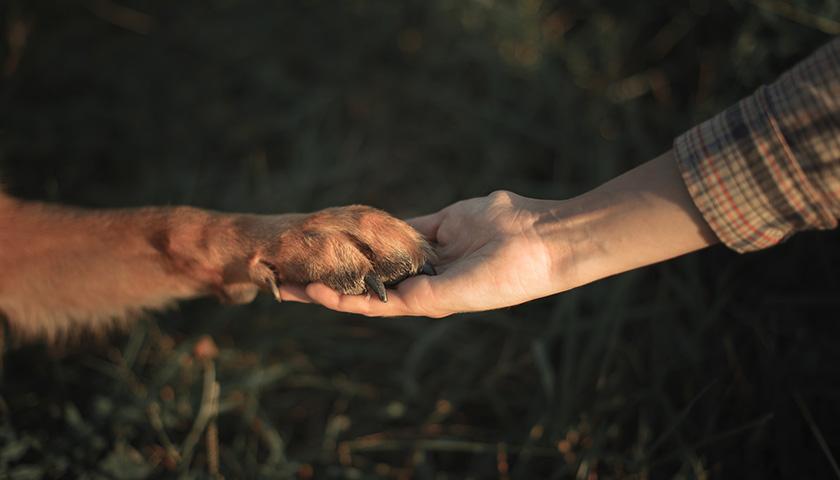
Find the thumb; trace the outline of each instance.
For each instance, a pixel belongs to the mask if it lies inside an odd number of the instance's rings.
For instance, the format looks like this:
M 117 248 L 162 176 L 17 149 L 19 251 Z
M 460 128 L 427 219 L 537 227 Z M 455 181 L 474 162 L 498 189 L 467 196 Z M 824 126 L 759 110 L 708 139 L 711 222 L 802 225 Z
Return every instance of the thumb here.
M 437 232 L 444 216 L 443 211 L 439 211 L 432 214 L 407 219 L 406 222 L 414 228 L 430 241 L 437 241 Z

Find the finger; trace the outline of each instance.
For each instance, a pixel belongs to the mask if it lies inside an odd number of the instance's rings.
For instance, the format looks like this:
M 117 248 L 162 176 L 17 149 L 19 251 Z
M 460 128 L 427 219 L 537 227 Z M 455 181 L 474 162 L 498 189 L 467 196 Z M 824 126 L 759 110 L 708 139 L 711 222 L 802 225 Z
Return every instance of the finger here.
M 392 291 L 387 303 L 383 303 L 377 298 L 371 296 L 353 295 L 343 295 L 320 283 L 313 283 L 306 286 L 306 294 L 316 302 L 330 309 L 342 312 L 380 317 L 407 315 L 405 305 L 401 298 L 395 298 Z
M 438 212 L 424 216 L 416 217 L 406 220 L 407 224 L 408 223 L 430 241 L 437 241 L 437 231 L 444 216 L 443 211 L 438 211 Z
M 460 239 L 449 239 L 450 243 L 444 244 L 439 241 L 435 246 L 436 261 L 434 262 L 434 266 L 436 269 L 441 265 L 455 262 L 463 256 L 464 256 L 465 250 L 470 247 L 463 244 L 470 242 L 469 234 L 465 234 L 466 238 Z M 438 232 L 438 236 L 440 237 L 442 232 Z
M 441 263 L 437 263 L 439 264 L 434 265 L 435 276 L 440 275 L 444 273 L 450 268 L 450 264 L 448 263 L 443 264 Z
M 441 318 L 456 312 L 448 308 L 445 301 L 437 293 L 442 284 L 439 276 L 424 276 L 411 277 L 398 284 L 395 290 L 390 291 L 389 302 L 398 305 L 399 314 L 406 316 L 423 316 L 433 318 Z
M 402 281 L 395 289 L 389 290 L 388 304 L 374 299 L 370 296 L 342 295 L 322 284 L 311 284 L 306 287 L 306 293 L 316 302 L 328 308 L 338 311 L 374 317 L 415 316 L 424 316 L 434 318 L 440 318 L 456 312 L 441 305 L 436 298 L 434 284 L 437 277 L 419 276 Z
M 423 275 L 433 276 L 437 275 L 437 272 L 433 265 L 428 261 L 424 262 L 422 266 L 421 265 L 420 273 L 425 274 Z
M 288 285 L 284 284 L 279 287 L 279 292 L 280 296 L 283 301 L 290 301 L 304 303 L 314 303 L 314 301 L 306 292 L 304 287 L 296 285 Z

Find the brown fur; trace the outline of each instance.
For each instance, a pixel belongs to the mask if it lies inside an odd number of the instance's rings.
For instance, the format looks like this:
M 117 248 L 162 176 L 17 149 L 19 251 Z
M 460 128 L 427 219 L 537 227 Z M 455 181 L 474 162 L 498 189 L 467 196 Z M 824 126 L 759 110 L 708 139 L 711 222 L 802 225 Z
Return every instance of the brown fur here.
M 217 213 L 188 207 L 168 207 L 115 210 L 90 210 L 17 200 L 0 193 L 0 317 L 5 315 L 12 331 L 19 339 L 42 338 L 53 340 L 86 332 L 96 332 L 122 324 L 145 311 L 164 308 L 179 300 L 213 294 L 228 303 L 249 303 L 260 289 L 268 290 L 279 281 L 299 284 L 320 281 L 346 294 L 365 293 L 364 276 L 373 272 L 387 284 L 416 273 L 432 253 L 424 240 L 407 224 L 379 210 L 362 206 L 331 208 L 312 214 L 262 215 Z

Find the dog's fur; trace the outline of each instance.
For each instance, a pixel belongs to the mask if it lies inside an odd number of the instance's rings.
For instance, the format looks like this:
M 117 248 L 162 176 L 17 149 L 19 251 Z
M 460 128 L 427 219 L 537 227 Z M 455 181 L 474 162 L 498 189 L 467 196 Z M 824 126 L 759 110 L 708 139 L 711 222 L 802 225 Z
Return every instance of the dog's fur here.
M 5 317 L 14 336 L 23 339 L 42 338 L 53 340 L 86 332 L 99 332 L 123 323 L 147 310 L 163 308 L 179 300 L 212 294 L 229 303 L 250 302 L 260 289 L 273 291 L 279 300 L 278 282 L 301 284 L 320 281 L 346 294 L 365 293 L 372 274 L 378 282 L 394 282 L 418 272 L 432 254 L 426 242 L 409 225 L 379 210 L 362 206 L 339 207 L 310 214 L 262 215 L 218 213 L 189 207 L 157 207 L 117 210 L 91 210 L 18 200 L 0 192 L 0 317 Z

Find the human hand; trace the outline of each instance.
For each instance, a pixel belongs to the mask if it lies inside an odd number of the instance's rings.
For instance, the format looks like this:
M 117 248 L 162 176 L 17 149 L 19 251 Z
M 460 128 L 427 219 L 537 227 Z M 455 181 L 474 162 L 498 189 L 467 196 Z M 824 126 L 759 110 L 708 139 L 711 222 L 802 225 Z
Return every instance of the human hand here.
M 410 220 L 410 224 L 428 239 L 437 244 L 436 276 L 415 276 L 400 283 L 389 293 L 387 304 L 371 297 L 342 295 L 320 283 L 314 283 L 305 287 L 283 286 L 281 290 L 285 299 L 319 303 L 330 309 L 373 316 L 419 315 L 437 318 L 460 312 L 479 311 L 514 305 L 554 293 L 563 287 L 558 278 L 570 278 L 571 270 L 558 274 L 558 266 L 568 265 L 569 252 L 555 242 L 549 245 L 543 240 L 540 220 L 560 202 L 526 198 L 506 191 L 499 191 L 488 196 L 458 202 L 436 213 Z
M 458 202 L 434 214 L 410 220 L 412 225 L 437 246 L 439 275 L 412 277 L 398 284 L 386 303 L 365 297 L 340 295 L 322 284 L 314 283 L 305 287 L 285 286 L 281 289 L 284 299 L 318 303 L 335 310 L 374 316 L 415 315 L 442 317 L 459 312 L 480 311 L 514 305 L 570 289 L 616 274 L 672 258 L 717 243 L 717 238 L 690 197 L 670 151 L 584 194 L 565 201 L 537 200 L 502 191 L 483 197 Z

